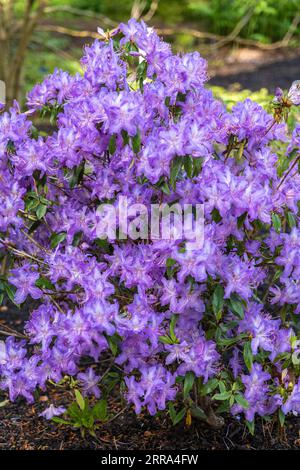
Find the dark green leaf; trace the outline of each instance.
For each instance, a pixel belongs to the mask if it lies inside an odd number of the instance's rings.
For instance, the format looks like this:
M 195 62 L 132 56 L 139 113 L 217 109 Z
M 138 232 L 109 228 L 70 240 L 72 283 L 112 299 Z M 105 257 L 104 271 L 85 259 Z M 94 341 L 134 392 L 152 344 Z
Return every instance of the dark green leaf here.
M 219 383 L 218 379 L 214 378 L 213 378 L 208 381 L 208 382 L 203 385 L 202 385 L 200 394 L 203 396 L 204 396 L 210 393 L 217 388 L 217 387 Z
M 184 417 L 186 412 L 186 411 L 184 407 L 182 410 L 177 413 L 175 418 L 173 422 L 173 424 L 174 426 L 178 424 Z
M 68 425 L 72 424 L 70 422 L 63 419 L 57 416 L 56 416 L 52 418 L 52 421 L 58 424 L 63 424 Z
M 15 287 L 14 287 L 9 284 L 5 284 L 5 290 L 7 295 L 11 301 L 12 302 L 15 304 L 14 298 L 16 290 Z
M 51 241 L 50 245 L 52 249 L 56 248 L 58 245 L 66 239 L 66 234 L 65 232 L 61 232 L 52 235 L 50 241 L 51 239 Z
M 196 418 L 201 420 L 205 420 L 207 417 L 204 411 L 199 407 L 193 407 L 192 406 L 191 411 L 192 416 Z
M 215 394 L 213 397 L 214 400 L 222 401 L 227 400 L 231 397 L 231 391 L 226 391 L 222 393 Z
M 254 435 L 255 429 L 255 422 L 254 420 L 250 422 L 250 421 L 247 420 L 246 423 L 247 426 L 249 431 L 252 434 L 250 435 Z
M 107 401 L 104 399 L 102 399 L 96 403 L 92 410 L 93 414 L 96 420 L 105 421 L 107 417 Z
M 132 146 L 133 150 L 136 154 L 139 153 L 139 152 L 141 148 L 141 136 L 139 130 L 136 135 L 132 138 Z
M 171 318 L 170 325 L 170 338 L 171 338 L 173 342 L 177 342 L 177 338 L 175 332 L 175 327 L 177 322 L 178 316 L 173 314 Z
M 272 223 L 274 228 L 277 233 L 280 233 L 281 229 L 281 220 L 279 216 L 277 215 L 279 214 L 273 213 L 272 216 Z
M 173 340 L 168 336 L 159 336 L 159 340 L 161 343 L 168 344 L 174 344 Z
M 232 295 L 230 299 L 230 306 L 233 312 L 241 319 L 245 318 L 244 317 L 244 307 L 242 301 L 238 299 L 235 295 Z
M 168 407 L 169 411 L 169 414 L 173 424 L 174 424 L 174 421 L 176 417 L 176 411 L 173 403 L 171 402 L 170 402 Z
M 249 408 L 249 403 L 242 395 L 238 394 L 236 395 L 235 396 L 235 400 L 242 408 L 247 409 Z
M 165 182 L 161 185 L 160 186 L 161 191 L 167 195 L 170 195 L 170 189 L 167 182 Z
M 287 215 L 287 217 L 288 223 L 291 229 L 295 227 L 296 225 L 296 221 L 294 216 L 292 212 L 288 212 Z
M 116 135 L 112 135 L 110 138 L 109 143 L 108 150 L 109 148 L 109 152 L 112 156 L 115 153 L 116 149 Z
M 285 415 L 281 409 L 279 409 L 278 414 L 279 422 L 281 427 L 283 427 L 285 423 Z
M 193 372 L 187 372 L 185 376 L 184 383 L 184 399 L 186 399 L 192 388 L 195 380 L 195 376 Z
M 252 366 L 253 362 L 253 358 L 251 345 L 251 341 L 249 341 L 245 343 L 243 353 L 244 361 L 249 371 L 251 371 Z
M 76 389 L 75 390 L 75 395 L 76 401 L 79 407 L 82 411 L 85 409 L 85 402 L 83 397 L 80 391 Z
M 171 165 L 170 176 L 170 183 L 172 188 L 175 189 L 176 185 L 176 181 L 182 165 L 182 159 L 180 156 L 176 156 L 173 160 Z
M 193 175 L 193 157 L 189 156 L 185 156 L 184 159 L 184 167 L 187 175 L 190 179 Z
M 37 287 L 51 290 L 55 290 L 55 287 L 50 280 L 42 276 L 36 281 L 35 285 L 37 286 Z
M 117 355 L 118 349 L 119 340 L 118 336 L 114 335 L 112 336 L 108 336 L 107 339 L 108 343 L 113 355 L 115 356 Z
M 221 319 L 222 315 L 222 311 L 224 303 L 224 291 L 223 287 L 219 284 L 218 284 L 215 289 L 213 295 L 212 304 L 214 313 L 217 320 L 218 321 Z

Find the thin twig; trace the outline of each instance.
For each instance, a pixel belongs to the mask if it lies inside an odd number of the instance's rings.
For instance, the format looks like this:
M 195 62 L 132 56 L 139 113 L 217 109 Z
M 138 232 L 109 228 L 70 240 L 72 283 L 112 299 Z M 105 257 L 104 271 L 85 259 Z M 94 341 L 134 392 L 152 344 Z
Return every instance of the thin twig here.
M 128 406 L 125 407 L 119 412 L 110 419 L 103 424 L 107 424 L 110 423 L 122 414 L 130 407 Z
M 292 165 L 287 172 L 283 177 L 276 188 L 276 192 L 279 189 L 286 179 L 287 177 L 296 165 L 300 159 L 300 155 L 298 155 L 298 156 L 295 160 Z
M 147 22 L 150 21 L 155 14 L 159 5 L 159 0 L 152 0 L 150 7 L 147 13 L 142 17 L 143 21 Z
M 242 30 L 250 20 L 253 14 L 253 10 L 252 8 L 248 10 L 248 12 L 241 19 L 236 25 L 232 31 L 228 36 L 221 39 L 215 44 L 215 47 L 221 47 L 228 43 L 233 42 L 238 36 Z
M 1 330 L 0 331 L 0 335 L 9 336 L 17 337 L 23 339 L 28 339 L 28 337 L 19 333 L 15 332 L 8 332 Z
M 22 228 L 21 231 L 25 237 L 29 240 L 37 247 L 42 251 L 48 254 L 50 254 L 50 251 L 47 250 L 41 245 L 32 237 L 24 230 Z

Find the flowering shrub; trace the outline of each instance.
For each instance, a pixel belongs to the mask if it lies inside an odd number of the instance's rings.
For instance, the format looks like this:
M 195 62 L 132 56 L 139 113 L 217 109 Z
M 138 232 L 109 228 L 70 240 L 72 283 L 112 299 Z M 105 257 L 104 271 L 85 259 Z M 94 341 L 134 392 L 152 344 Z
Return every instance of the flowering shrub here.
M 26 112 L 22 113 L 17 105 L 0 116 L 0 254 L 2 261 L 0 300 L 7 296 L 21 308 L 26 299 L 35 299 L 37 304 L 25 326 L 24 340 L 16 333 L 0 344 L 1 389 L 8 391 L 11 401 L 20 396 L 32 403 L 38 390 L 45 390 L 47 383 L 64 385 L 74 390 L 76 401 L 68 408 L 52 405 L 42 414 L 63 423 L 72 422 L 92 429 L 94 421 L 107 419 L 106 398 L 117 390 L 138 414 L 146 408 L 152 416 L 167 408 L 174 425 L 185 417 L 187 425 L 193 416 L 221 426 L 223 412 L 244 416 L 252 432 L 256 416 L 278 416 L 282 426 L 286 413 L 300 411 L 300 391 L 298 349 L 300 301 L 300 234 L 298 212 L 300 193 L 299 159 L 300 126 L 296 127 L 291 137 L 284 120 L 291 106 L 299 104 L 299 86 L 296 82 L 287 96 L 278 89 L 273 105 L 273 116 L 249 99 L 236 105 L 229 113 L 205 86 L 207 78 L 206 61 L 196 52 L 177 56 L 146 24 L 131 20 L 109 35 L 99 30 L 100 39 L 85 49 L 82 61 L 83 74 L 74 76 L 57 70 L 29 93 Z M 100 236 L 105 219 L 99 207 L 103 202 L 116 207 L 123 197 L 150 210 L 153 204 L 202 204 L 204 212 L 203 243 L 189 250 L 186 236 L 163 239 L 147 237 L 134 239 L 121 236 L 121 221 L 117 220 L 118 237 Z M 40 114 L 50 117 L 54 130 L 47 136 L 35 129 L 29 117 Z

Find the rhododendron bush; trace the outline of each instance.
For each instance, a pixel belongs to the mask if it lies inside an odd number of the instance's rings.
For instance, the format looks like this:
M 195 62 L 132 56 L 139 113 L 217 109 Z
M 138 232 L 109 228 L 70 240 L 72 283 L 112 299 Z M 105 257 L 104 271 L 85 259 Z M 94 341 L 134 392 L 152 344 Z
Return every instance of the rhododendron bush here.
M 2 261 L 0 301 L 8 297 L 21 308 L 26 300 L 32 310 L 22 335 L 14 333 L 0 343 L 1 390 L 7 391 L 11 400 L 23 397 L 31 404 L 49 383 L 74 390 L 76 401 L 67 409 L 54 403 L 44 411 L 44 416 L 66 423 L 82 413 L 80 424 L 91 428 L 90 419 L 106 419 L 106 399 L 119 394 L 138 414 L 147 409 L 151 415 L 167 410 L 174 424 L 185 418 L 188 425 L 195 416 L 213 425 L 222 425 L 222 414 L 229 412 L 245 419 L 252 432 L 256 416 L 277 418 L 283 426 L 285 414 L 300 412 L 300 391 L 298 349 L 300 302 L 300 235 L 298 212 L 300 193 L 299 159 L 300 125 L 290 132 L 285 121 L 291 107 L 300 103 L 298 82 L 294 83 L 288 95 L 278 89 L 270 113 L 248 98 L 228 112 L 205 86 L 207 79 L 206 61 L 197 52 L 177 55 L 145 24 L 131 20 L 108 35 L 99 29 L 99 39 L 85 49 L 81 62 L 83 73 L 73 76 L 57 70 L 28 94 L 25 113 L 16 102 L 11 110 L 0 114 L 0 257 Z M 121 236 L 120 216 L 117 220 L 117 236 L 99 236 L 106 218 L 98 207 L 104 203 L 116 207 L 125 196 L 129 204 L 142 204 L 150 213 L 152 205 L 203 205 L 203 244 L 190 248 L 184 235 L 167 239 L 151 237 L 150 232 L 139 238 Z M 33 126 L 31 119 L 41 115 L 50 119 L 53 130 L 47 135 Z

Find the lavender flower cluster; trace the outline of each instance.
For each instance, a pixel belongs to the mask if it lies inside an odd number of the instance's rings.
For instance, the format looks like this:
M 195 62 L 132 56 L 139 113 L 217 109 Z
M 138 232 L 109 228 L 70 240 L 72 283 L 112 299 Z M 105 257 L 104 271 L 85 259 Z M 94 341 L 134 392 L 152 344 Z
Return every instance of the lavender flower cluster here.
M 207 75 L 206 62 L 198 52 L 177 55 L 145 24 L 131 20 L 85 49 L 81 62 L 84 73 L 73 76 L 58 69 L 28 94 L 26 112 L 22 112 L 16 102 L 11 111 L 0 114 L 0 256 L 7 269 L 1 277 L 0 288 L 22 307 L 24 300 L 35 299 L 39 305 L 31 314 L 21 340 L 12 336 L 0 344 L 1 389 L 7 390 L 11 401 L 21 396 L 31 403 L 37 390 L 45 390 L 48 380 L 58 384 L 66 375 L 74 378 L 84 395 L 99 398 L 102 392 L 101 362 L 110 352 L 114 357 L 112 365 L 120 373 L 121 391 L 138 414 L 146 407 L 151 415 L 165 409 L 168 403 L 180 400 L 187 377 L 192 377 L 199 396 L 207 396 L 223 410 L 245 415 L 247 420 L 276 413 L 300 412 L 300 393 L 298 348 L 300 301 L 300 234 L 298 212 L 300 196 L 300 176 L 296 164 L 300 155 L 300 125 L 290 137 L 285 123 L 249 99 L 236 105 L 230 113 L 205 86 Z M 101 221 L 97 208 L 102 201 L 117 205 L 121 196 L 150 208 L 155 203 L 203 204 L 205 221 L 203 247 L 187 251 L 185 239 L 157 240 L 99 240 L 96 230 Z M 51 117 L 55 127 L 47 136 L 33 127 L 30 118 L 41 113 Z M 184 407 L 190 408 L 192 397 L 184 393 Z M 53 406 L 46 417 L 59 414 Z M 96 366 L 84 366 L 87 356 Z

